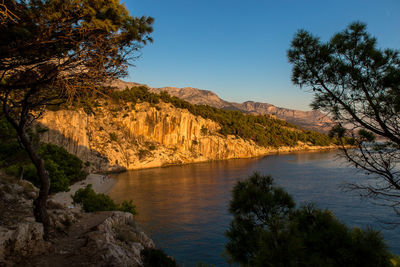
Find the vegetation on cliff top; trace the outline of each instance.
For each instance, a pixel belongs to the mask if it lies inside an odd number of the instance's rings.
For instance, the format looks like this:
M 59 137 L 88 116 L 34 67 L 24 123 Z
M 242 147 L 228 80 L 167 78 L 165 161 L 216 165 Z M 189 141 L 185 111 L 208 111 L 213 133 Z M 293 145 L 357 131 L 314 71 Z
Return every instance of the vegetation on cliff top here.
M 300 142 L 318 146 L 327 146 L 338 142 L 337 138 L 333 138 L 318 132 L 300 129 L 296 126 L 282 120 L 277 119 L 271 116 L 246 114 L 240 111 L 228 110 L 221 109 L 205 105 L 195 105 L 171 95 L 164 91 L 159 94 L 150 92 L 146 86 L 138 86 L 119 91 L 110 89 L 105 93 L 110 96 L 113 103 L 122 105 L 130 103 L 135 104 L 141 102 L 146 102 L 156 106 L 160 101 L 172 104 L 174 107 L 187 110 L 194 115 L 215 121 L 221 125 L 220 133 L 224 135 L 234 135 L 248 140 L 252 140 L 259 145 L 266 147 L 295 146 Z M 94 108 L 102 105 L 99 100 L 94 99 L 90 100 L 86 99 L 85 100 L 76 102 L 78 107 L 83 107 L 88 114 L 94 113 Z M 345 143 L 350 140 L 344 138 Z

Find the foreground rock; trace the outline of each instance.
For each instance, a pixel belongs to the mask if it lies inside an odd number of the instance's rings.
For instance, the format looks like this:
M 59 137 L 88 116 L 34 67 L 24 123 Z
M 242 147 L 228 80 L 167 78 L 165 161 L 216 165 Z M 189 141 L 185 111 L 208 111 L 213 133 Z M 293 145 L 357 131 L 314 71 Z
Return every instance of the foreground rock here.
M 145 248 L 154 248 L 154 244 L 152 240 L 147 237 L 146 234 L 139 229 L 134 220 L 132 214 L 121 212 L 98 212 L 96 213 L 84 213 L 80 219 L 66 230 L 64 235 L 54 239 L 51 247 L 42 255 L 25 258 L 22 262 L 18 263 L 17 266 L 58 266 L 62 267 L 81 266 L 142 266 L 141 251 Z
M 33 199 L 37 197 L 38 191 L 32 184 L 26 181 L 16 181 L 10 178 L 0 174 L 0 260 L 0 266 L 13 266 L 15 261 L 22 257 L 29 255 L 37 255 L 45 251 L 48 244 L 43 239 L 43 228 L 42 224 L 35 222 L 32 211 Z
M 53 229 L 49 242 L 43 241 L 43 225 L 35 222 L 32 212 L 33 208 L 33 199 L 38 195 L 38 190 L 30 183 L 26 181 L 17 181 L 0 173 L 0 266 L 125 266 L 142 266 L 141 251 L 146 248 L 154 248 L 154 243 L 137 225 L 132 214 L 121 212 L 108 212 L 82 213 L 78 207 L 66 206 L 70 201 L 70 195 L 62 194 L 54 196 L 48 201 L 47 206 Z M 101 180 L 95 187 L 104 192 L 112 181 L 105 182 L 101 177 L 93 175 L 86 180 L 81 182 L 74 187 L 83 187 L 88 181 Z
M 145 248 L 154 248 L 155 246 L 152 240 L 148 238 L 146 234 L 142 230 L 141 232 L 133 219 L 132 213 L 114 212 L 92 231 L 86 234 L 87 240 L 87 245 L 80 251 L 91 256 L 91 259 L 98 263 L 98 266 L 118 266 L 122 267 L 129 266 L 142 266 L 141 255 L 141 251 Z M 92 252 L 96 250 L 96 254 Z

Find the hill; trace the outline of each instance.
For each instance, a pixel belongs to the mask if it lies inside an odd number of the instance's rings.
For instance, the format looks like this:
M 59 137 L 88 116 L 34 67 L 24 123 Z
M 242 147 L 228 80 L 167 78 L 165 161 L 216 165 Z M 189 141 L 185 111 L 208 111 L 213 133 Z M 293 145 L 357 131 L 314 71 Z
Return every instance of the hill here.
M 114 86 L 121 90 L 135 86 L 144 86 L 148 87 L 150 92 L 159 93 L 163 91 L 167 91 L 171 95 L 187 101 L 192 104 L 208 105 L 217 108 L 229 110 L 239 110 L 245 113 L 253 114 L 270 115 L 275 116 L 276 118 L 284 120 L 301 128 L 327 133 L 332 128 L 333 124 L 332 120 L 326 115 L 319 111 L 303 111 L 285 108 L 277 107 L 271 104 L 267 103 L 248 101 L 241 103 L 231 102 L 221 99 L 218 95 L 211 91 L 188 87 L 180 88 L 172 87 L 152 88 L 148 86 L 132 82 L 125 82 L 121 80 L 117 80 L 112 83 L 112 86 Z

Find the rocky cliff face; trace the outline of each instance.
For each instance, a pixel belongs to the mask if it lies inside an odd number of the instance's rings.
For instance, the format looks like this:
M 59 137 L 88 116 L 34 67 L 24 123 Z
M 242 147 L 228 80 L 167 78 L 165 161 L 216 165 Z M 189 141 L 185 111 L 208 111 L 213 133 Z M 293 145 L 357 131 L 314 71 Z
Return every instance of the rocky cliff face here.
M 265 115 L 269 114 L 293 124 L 301 127 L 302 128 L 309 129 L 322 132 L 328 132 L 332 128 L 333 124 L 332 120 L 326 115 L 318 111 L 303 111 L 281 108 L 275 106 L 267 103 L 254 102 L 252 101 L 248 101 L 243 103 L 231 103 L 232 106 L 239 110 L 255 114 L 261 114 Z
M 47 111 L 39 122 L 50 129 L 41 136 L 42 141 L 62 146 L 79 157 L 90 166 L 90 171 L 114 171 L 126 169 L 134 169 L 224 159 L 253 157 L 277 151 L 277 149 L 261 147 L 252 142 L 233 136 L 223 136 L 218 133 L 220 127 L 216 122 L 195 116 L 184 109 L 178 109 L 166 103 L 160 103 L 153 106 L 147 103 L 133 105 L 129 103 L 124 105 L 105 105 L 95 108 L 94 113 L 89 115 L 80 110 L 75 111 L 69 110 Z M 308 149 L 307 145 L 294 148 L 280 148 L 279 151 L 285 151 L 303 149 Z
M 248 101 L 242 103 L 228 102 L 218 97 L 215 93 L 211 91 L 188 87 L 183 88 L 167 87 L 161 88 L 149 88 L 150 91 L 158 93 L 162 91 L 166 91 L 170 94 L 194 104 L 203 104 L 224 109 L 239 110 L 247 113 L 268 115 L 272 115 L 278 118 L 299 126 L 302 128 L 314 130 L 322 132 L 327 132 L 332 128 L 333 124 L 332 120 L 326 115 L 318 111 L 302 111 L 277 107 L 267 103 Z M 130 88 L 134 86 L 139 86 L 142 84 L 117 80 L 112 83 L 112 85 L 120 89 Z

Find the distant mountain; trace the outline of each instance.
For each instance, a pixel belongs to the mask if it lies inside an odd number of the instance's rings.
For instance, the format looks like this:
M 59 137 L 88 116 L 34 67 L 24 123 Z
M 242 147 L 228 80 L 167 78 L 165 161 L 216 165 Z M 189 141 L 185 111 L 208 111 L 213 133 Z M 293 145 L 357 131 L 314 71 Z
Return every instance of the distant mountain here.
M 180 88 L 172 87 L 152 88 L 146 85 L 130 82 L 126 82 L 119 80 L 112 82 L 112 86 L 114 86 L 121 90 L 135 86 L 147 86 L 151 92 L 159 93 L 162 91 L 166 91 L 170 94 L 193 104 L 202 104 L 224 109 L 235 110 L 239 110 L 246 113 L 255 114 L 272 115 L 278 118 L 306 129 L 315 130 L 321 132 L 328 132 L 332 128 L 333 124 L 332 120 L 325 114 L 319 111 L 302 111 L 291 109 L 277 107 L 271 104 L 251 101 L 247 101 L 242 103 L 228 102 L 218 97 L 214 92 L 190 87 Z

